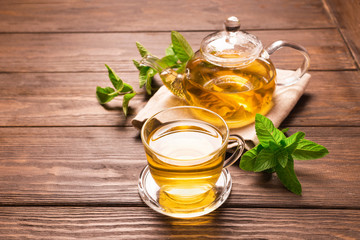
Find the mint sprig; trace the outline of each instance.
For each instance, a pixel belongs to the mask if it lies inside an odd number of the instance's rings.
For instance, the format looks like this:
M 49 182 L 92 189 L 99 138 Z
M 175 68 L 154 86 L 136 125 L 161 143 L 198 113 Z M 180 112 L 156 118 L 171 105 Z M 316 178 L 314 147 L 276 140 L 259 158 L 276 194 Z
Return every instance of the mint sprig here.
M 311 141 L 304 139 L 306 133 L 298 132 L 288 137 L 283 134 L 289 129 L 280 130 L 275 127 L 271 120 L 260 114 L 257 114 L 255 118 L 255 130 L 260 143 L 252 149 L 246 152 L 242 157 L 240 161 L 240 168 L 247 171 L 260 172 L 262 171 L 271 172 L 275 171 L 279 179 L 286 188 L 297 195 L 301 195 L 302 189 L 300 182 L 298 180 L 294 170 L 294 159 L 299 160 L 309 160 L 323 157 L 328 154 L 328 150 L 323 146 Z
M 190 45 L 182 35 L 175 31 L 171 31 L 171 40 L 172 42 L 169 46 L 165 51 L 165 56 L 160 59 L 158 63 L 161 67 L 165 69 L 167 68 L 176 69 L 178 73 L 184 73 L 187 62 L 193 57 L 194 53 Z M 140 65 L 140 63 L 133 59 L 134 66 L 139 70 L 139 78 L 140 88 L 145 85 L 146 91 L 150 96 L 152 94 L 152 90 L 151 86 L 153 77 L 158 73 L 158 70 L 147 66 Z M 152 54 L 140 43 L 136 41 L 136 45 L 138 49 L 140 56 L 144 57 Z
M 176 69 L 178 73 L 184 73 L 187 62 L 193 57 L 194 53 L 191 47 L 184 37 L 179 33 L 175 31 L 171 31 L 171 38 L 172 42 L 170 45 L 165 51 L 165 56 L 161 58 L 158 62 L 161 67 L 165 69 L 168 68 Z M 108 75 L 113 87 L 107 87 L 103 88 L 98 86 L 96 89 L 96 95 L 100 104 L 104 104 L 109 102 L 118 96 L 123 96 L 123 103 L 122 105 L 125 116 L 127 116 L 129 103 L 132 98 L 137 94 L 133 89 L 133 87 L 122 80 L 117 75 L 109 66 L 105 64 L 108 70 Z M 154 76 L 159 73 L 156 69 L 142 65 L 137 61 L 133 59 L 133 63 L 139 72 L 139 88 L 145 87 L 147 94 L 152 95 L 152 81 Z M 141 43 L 137 42 L 136 43 L 137 48 L 141 57 L 144 57 L 151 54 Z
M 157 74 L 157 71 L 154 69 L 147 66 L 141 65 L 140 64 L 140 63 L 135 60 L 133 60 L 133 62 L 135 66 L 139 71 L 139 87 L 142 88 L 145 84 L 145 86 L 146 91 L 150 96 L 152 92 L 152 88 L 151 86 L 153 77 Z M 150 55 L 150 53 L 141 43 L 137 42 L 136 41 L 136 45 L 138 50 L 141 57 L 145 57 L 146 55 Z
M 132 86 L 124 82 L 115 72 L 115 71 L 105 64 L 105 65 L 108 70 L 108 75 L 111 82 L 114 88 L 111 87 L 107 87 L 103 88 L 99 86 L 96 88 L 96 94 L 98 101 L 102 104 L 104 104 L 109 102 L 113 99 L 118 96 L 123 95 L 123 102 L 122 106 L 125 116 L 127 116 L 128 110 L 128 106 L 129 102 L 136 94 L 136 92 L 134 91 Z

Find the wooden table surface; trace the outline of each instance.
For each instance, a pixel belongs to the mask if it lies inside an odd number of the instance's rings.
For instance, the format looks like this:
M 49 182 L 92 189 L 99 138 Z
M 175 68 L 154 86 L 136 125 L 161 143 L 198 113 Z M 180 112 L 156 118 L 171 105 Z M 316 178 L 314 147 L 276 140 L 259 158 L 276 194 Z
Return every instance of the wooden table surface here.
M 66 0 L 62 1 L 0 0 L 0 239 L 241 239 L 360 239 L 360 69 L 360 0 L 258 0 L 254 1 L 238 0 L 183 1 L 145 0 L 124 1 L 110 0 L 94 1 Z M 295 170 L 303 188 L 303 196 L 292 194 L 283 187 L 276 176 L 242 171 L 237 164 L 229 168 L 234 182 L 232 192 L 224 205 L 211 214 L 190 220 L 173 219 L 154 212 L 141 201 L 137 191 L 138 174 L 147 163 L 138 132 L 129 123 L 149 98 L 138 86 L 138 73 L 132 63 L 132 59 L 140 59 L 134 41 L 142 42 L 154 55 L 161 55 L 170 42 L 170 30 L 178 30 L 187 38 L 194 49 L 198 49 L 201 39 L 213 31 L 221 30 L 223 21 L 232 14 L 239 17 L 245 30 L 258 36 L 265 46 L 278 39 L 296 42 L 307 48 L 311 56 L 311 81 L 305 93 L 281 126 L 291 128 L 290 133 L 305 131 L 308 139 L 328 147 L 330 154 L 319 160 L 295 162 Z M 95 87 L 109 85 L 105 63 L 114 68 L 124 80 L 135 86 L 140 93 L 130 103 L 130 115 L 125 119 L 121 110 L 121 100 L 115 100 L 104 107 L 96 101 Z M 294 69 L 302 58 L 297 53 L 283 49 L 271 57 L 278 68 Z

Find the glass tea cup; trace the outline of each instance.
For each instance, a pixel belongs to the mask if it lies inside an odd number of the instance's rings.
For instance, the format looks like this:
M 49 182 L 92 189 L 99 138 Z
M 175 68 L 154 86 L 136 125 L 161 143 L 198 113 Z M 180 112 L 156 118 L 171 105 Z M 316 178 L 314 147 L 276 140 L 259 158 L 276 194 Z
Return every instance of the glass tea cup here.
M 188 218 L 206 214 L 216 209 L 226 200 L 231 190 L 231 176 L 226 168 L 233 164 L 241 155 L 244 149 L 244 140 L 239 136 L 229 134 L 229 129 L 224 119 L 217 114 L 204 108 L 189 106 L 183 106 L 166 109 L 154 115 L 145 122 L 141 131 L 141 138 L 145 149 L 148 165 L 141 173 L 139 183 L 139 193 L 144 202 L 156 211 L 173 217 Z M 232 155 L 226 159 L 226 152 L 229 148 L 233 149 Z

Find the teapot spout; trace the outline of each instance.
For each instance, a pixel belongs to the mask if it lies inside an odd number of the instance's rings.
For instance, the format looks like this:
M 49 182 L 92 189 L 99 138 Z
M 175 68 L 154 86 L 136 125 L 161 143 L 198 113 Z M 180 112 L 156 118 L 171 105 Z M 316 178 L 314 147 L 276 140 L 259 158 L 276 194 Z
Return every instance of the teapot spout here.
M 185 99 L 185 97 L 183 87 L 183 81 L 185 77 L 185 74 L 182 74 L 178 73 L 174 70 L 168 67 L 166 68 L 162 66 L 165 64 L 162 64 L 161 59 L 151 55 L 147 55 L 140 61 L 140 65 L 150 67 L 154 69 L 158 72 L 163 83 L 174 95 L 180 97 L 181 99 Z
M 152 68 L 158 72 L 160 73 L 165 70 L 161 65 L 160 62 L 161 60 L 158 58 L 152 55 L 151 55 L 147 54 L 149 55 L 145 55 L 141 61 L 138 63 L 143 66 L 147 66 Z

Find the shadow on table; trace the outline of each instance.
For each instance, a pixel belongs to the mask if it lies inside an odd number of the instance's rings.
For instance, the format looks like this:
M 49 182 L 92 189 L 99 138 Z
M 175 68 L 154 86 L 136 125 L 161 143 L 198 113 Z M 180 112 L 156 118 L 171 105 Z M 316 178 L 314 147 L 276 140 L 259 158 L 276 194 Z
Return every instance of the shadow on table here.
M 290 112 L 288 116 L 289 117 L 286 117 L 281 125 L 287 126 L 285 125 L 291 125 L 293 122 L 297 117 L 297 116 L 301 116 L 302 114 L 305 110 L 311 103 L 313 96 L 310 94 L 304 93 L 294 107 Z

